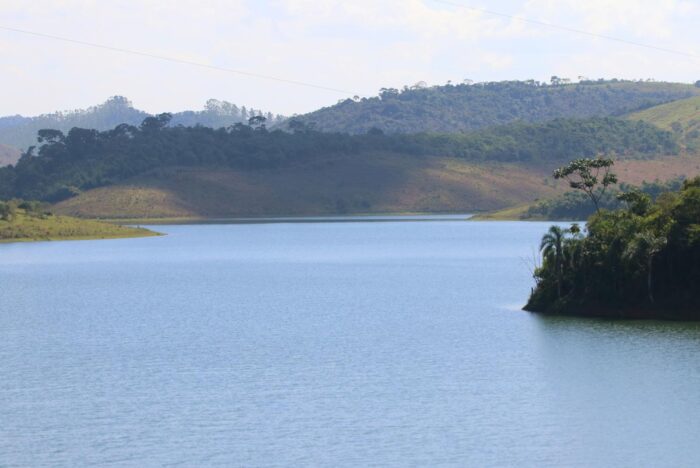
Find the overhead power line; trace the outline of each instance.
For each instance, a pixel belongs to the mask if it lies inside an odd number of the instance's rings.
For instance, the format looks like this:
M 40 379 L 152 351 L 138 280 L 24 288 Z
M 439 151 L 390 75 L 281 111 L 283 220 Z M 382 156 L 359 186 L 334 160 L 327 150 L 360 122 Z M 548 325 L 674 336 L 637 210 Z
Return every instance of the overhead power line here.
M 116 52 L 155 59 L 168 62 L 193 66 L 245 76 L 312 88 L 351 96 L 362 94 L 355 92 L 302 81 L 294 80 L 251 72 L 193 61 L 171 57 L 135 50 L 122 48 L 80 40 L 33 31 L 3 26 L 0 25 L 0 30 L 2 30 L 54 40 L 95 48 Z
M 274 76 L 214 65 L 188 60 L 102 44 L 39 32 L 0 25 L 1 30 L 48 39 L 115 52 L 154 59 L 173 63 L 193 66 L 255 78 L 262 79 L 322 90 L 350 96 L 363 94 L 358 92 Z M 437 3 L 482 13 L 493 16 L 509 19 L 552 29 L 606 40 L 690 58 L 699 59 L 700 54 L 663 47 L 579 29 L 534 19 L 472 6 L 450 0 L 427 0 Z
M 677 50 L 645 43 L 638 42 L 621 38 L 570 27 L 510 14 L 498 12 L 483 8 L 471 6 L 448 0 L 428 0 L 433 2 L 487 14 L 493 16 L 505 18 L 558 30 L 607 40 L 634 46 L 692 58 L 699 59 L 700 55 L 690 52 Z

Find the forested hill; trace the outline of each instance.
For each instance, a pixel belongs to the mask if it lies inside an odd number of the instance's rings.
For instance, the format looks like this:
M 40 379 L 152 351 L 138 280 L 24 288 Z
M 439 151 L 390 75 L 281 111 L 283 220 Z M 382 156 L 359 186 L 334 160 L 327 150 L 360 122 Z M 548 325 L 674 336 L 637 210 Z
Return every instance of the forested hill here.
M 419 85 L 399 91 L 395 89 L 382 89 L 378 97 L 342 101 L 333 106 L 324 108 L 296 118 L 322 131 L 356 133 L 364 133 L 373 127 L 388 133 L 453 132 L 471 130 L 518 121 L 542 122 L 556 118 L 583 118 L 595 116 L 616 116 L 660 104 L 700 94 L 700 87 L 687 84 L 655 82 L 612 81 L 589 81 L 573 84 L 555 78 L 550 85 L 531 81 L 515 81 L 423 87 Z
M 574 119 L 559 119 L 542 124 L 518 123 L 467 134 L 437 134 L 389 135 L 376 131 L 361 135 L 325 133 L 297 126 L 295 132 L 267 131 L 262 119 L 253 121 L 254 126 L 239 124 L 226 128 L 168 126 L 171 115 L 162 114 L 157 117 L 147 117 L 139 127 L 123 124 L 107 131 L 74 128 L 65 135 L 59 130 L 43 130 L 38 134 L 42 144 L 36 151 L 25 154 L 14 167 L 0 168 L 0 199 L 19 198 L 56 201 L 70 197 L 83 190 L 112 184 L 154 169 L 176 166 L 233 168 L 249 171 L 309 163 L 322 164 L 332 155 L 351 155 L 358 158 L 370 158 L 379 153 L 394 153 L 403 158 L 445 156 L 476 162 L 519 163 L 525 165 L 545 164 L 601 154 L 615 154 L 619 157 L 651 156 L 676 153 L 678 147 L 671 133 L 643 122 L 608 118 Z
M 0 117 L 0 143 L 22 150 L 37 144 L 36 135 L 40 129 L 55 129 L 66 132 L 75 127 L 101 130 L 108 130 L 120 124 L 138 125 L 151 114 L 134 108 L 129 100 L 120 96 L 114 96 L 105 102 L 87 109 L 52 113 L 32 117 L 14 116 Z M 216 128 L 228 126 L 240 122 L 247 122 L 250 117 L 263 114 L 269 121 L 282 121 L 282 116 L 274 116 L 268 112 L 236 105 L 228 102 L 209 99 L 202 111 L 185 111 L 172 114 L 171 125 L 195 126 L 200 125 Z

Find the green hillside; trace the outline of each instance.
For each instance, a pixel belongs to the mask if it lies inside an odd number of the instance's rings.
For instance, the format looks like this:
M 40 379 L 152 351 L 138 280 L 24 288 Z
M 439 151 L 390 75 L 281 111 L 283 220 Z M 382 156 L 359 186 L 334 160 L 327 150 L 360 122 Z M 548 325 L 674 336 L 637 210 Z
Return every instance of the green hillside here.
M 629 115 L 628 118 L 632 120 L 641 120 L 659 127 L 673 132 L 678 136 L 679 140 L 688 152 L 696 153 L 700 153 L 700 96 L 696 96 L 691 98 L 681 100 L 657 106 L 638 112 Z
M 173 126 L 170 113 L 145 118 L 139 126 L 122 124 L 105 131 L 75 128 L 66 133 L 59 130 L 39 131 L 40 147 L 24 155 L 16 165 L 0 168 L 0 199 L 21 198 L 56 203 L 58 213 L 87 217 L 118 218 L 201 218 L 247 216 L 406 212 L 455 212 L 493 210 L 553 197 L 564 190 L 548 178 L 553 168 L 575 158 L 609 155 L 617 158 L 620 178 L 633 184 L 638 177 L 651 181 L 689 173 L 700 165 L 699 160 L 686 152 L 680 155 L 679 135 L 644 120 L 607 117 L 557 118 L 541 123 L 516 122 L 463 133 L 439 133 L 391 134 L 375 129 L 365 134 L 325 133 L 299 121 L 293 122 L 291 132 L 267 129 L 265 119 L 223 128 Z M 550 87 L 552 92 L 570 92 L 568 86 Z M 655 83 L 633 83 L 651 89 Z M 627 83 L 610 84 L 626 89 Z
M 365 133 L 374 127 L 388 133 L 443 132 L 461 132 L 519 121 L 532 122 L 543 122 L 557 118 L 583 118 L 595 116 L 616 116 L 663 103 L 700 95 L 700 89 L 690 84 L 620 81 L 589 81 L 576 84 L 566 84 L 557 79 L 551 84 L 544 84 L 533 81 L 516 81 L 407 88 L 403 90 L 383 89 L 378 97 L 344 101 L 294 119 L 314 126 L 318 130 L 334 132 Z
M 300 165 L 323 164 L 339 156 L 350 156 L 360 159 L 368 159 L 370 173 L 373 154 L 386 153 L 401 155 L 406 159 L 426 157 L 453 157 L 472 162 L 495 163 L 520 163 L 526 166 L 559 163 L 580 157 L 613 153 L 626 158 L 653 157 L 677 152 L 678 148 L 670 133 L 645 123 L 611 118 L 559 119 L 543 124 L 513 124 L 468 134 L 436 134 L 390 135 L 375 133 L 364 135 L 329 134 L 305 129 L 292 133 L 268 131 L 261 125 L 256 128 L 240 124 L 230 129 L 214 129 L 203 127 L 167 127 L 169 115 L 164 114 L 156 118 L 146 118 L 140 127 L 121 125 L 112 130 L 103 132 L 74 128 L 66 135 L 59 131 L 42 131 L 39 135 L 44 144 L 35 152 L 24 155 L 14 167 L 0 168 L 0 197 L 29 199 L 56 202 L 70 197 L 85 190 L 114 184 L 153 170 L 177 166 L 197 168 L 237 169 L 252 172 L 270 169 L 292 168 Z

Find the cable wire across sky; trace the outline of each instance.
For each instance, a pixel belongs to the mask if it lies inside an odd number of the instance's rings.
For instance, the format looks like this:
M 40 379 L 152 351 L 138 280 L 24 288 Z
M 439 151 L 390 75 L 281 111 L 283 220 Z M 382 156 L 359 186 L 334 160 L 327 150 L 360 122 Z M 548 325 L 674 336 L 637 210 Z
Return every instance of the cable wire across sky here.
M 4 26 L 0 25 L 0 30 L 8 31 L 80 45 L 149 58 L 175 63 L 199 67 L 241 75 L 256 78 L 280 82 L 300 86 L 312 88 L 348 95 L 358 95 L 361 93 L 311 83 L 252 72 L 198 62 L 171 57 L 135 50 L 122 48 L 80 40 L 22 29 Z
M 280 77 L 199 62 L 172 57 L 136 50 L 123 48 L 24 29 L 0 25 L 0 30 L 89 47 L 185 65 L 192 66 L 277 82 L 317 89 L 349 96 L 361 96 L 363 93 L 297 80 Z M 700 59 L 699 54 L 634 41 L 547 22 L 473 6 L 450 0 L 426 0 L 426 1 L 482 13 L 487 15 L 499 17 L 575 34 L 607 40 L 633 46 L 696 59 Z
M 558 30 L 616 42 L 634 46 L 697 59 L 700 59 L 700 55 L 690 52 L 682 51 L 634 41 L 612 36 L 596 33 L 580 29 L 555 24 L 543 21 L 495 11 L 483 8 L 466 5 L 455 1 L 447 0 L 427 0 L 427 1 L 479 12 L 489 15 L 510 19 L 525 23 L 532 24 Z

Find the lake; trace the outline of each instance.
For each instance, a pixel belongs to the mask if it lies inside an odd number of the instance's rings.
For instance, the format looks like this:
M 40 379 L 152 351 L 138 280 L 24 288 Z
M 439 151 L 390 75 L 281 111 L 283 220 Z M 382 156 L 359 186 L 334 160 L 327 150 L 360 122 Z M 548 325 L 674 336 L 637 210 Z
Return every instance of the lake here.
M 0 245 L 0 466 L 412 466 L 699 466 L 700 460 L 700 328 L 697 324 L 546 318 L 520 311 L 532 286 L 533 255 L 549 223 L 469 222 L 457 217 L 424 220 L 329 222 L 153 226 L 168 236 L 154 238 Z

